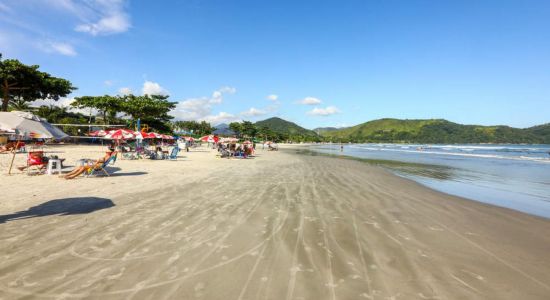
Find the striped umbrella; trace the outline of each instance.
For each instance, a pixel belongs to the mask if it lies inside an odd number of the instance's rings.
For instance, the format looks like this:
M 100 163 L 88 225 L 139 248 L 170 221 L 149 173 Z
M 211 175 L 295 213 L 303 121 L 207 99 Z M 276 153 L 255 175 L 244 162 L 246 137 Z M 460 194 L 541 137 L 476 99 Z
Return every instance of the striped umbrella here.
M 135 139 L 136 137 L 135 132 L 131 130 L 127 129 L 115 129 L 117 130 L 112 130 L 108 131 L 104 138 L 109 139 L 119 140 L 126 139 Z
M 107 131 L 103 130 L 95 130 L 97 131 L 93 131 L 88 134 L 89 136 L 94 137 L 103 137 L 107 135 Z

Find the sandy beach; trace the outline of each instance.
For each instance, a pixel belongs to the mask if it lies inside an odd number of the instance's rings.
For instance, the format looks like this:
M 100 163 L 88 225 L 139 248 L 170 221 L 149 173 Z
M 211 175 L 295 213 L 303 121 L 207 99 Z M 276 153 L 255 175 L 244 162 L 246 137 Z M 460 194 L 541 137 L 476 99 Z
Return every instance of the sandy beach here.
M 295 154 L 290 148 L 274 152 L 258 150 L 256 158 L 244 160 L 215 158 L 215 151 L 204 148 L 181 154 L 179 161 L 117 160 L 111 177 L 66 180 L 53 176 L 5 175 L 6 154 L 0 157 L 2 163 L 0 213 L 0 299 L 376 299 L 549 299 L 550 289 L 550 220 L 443 194 L 391 174 L 383 169 L 352 160 Z M 66 159 L 69 166 L 80 158 L 99 158 L 105 150 L 97 146 L 56 146 L 46 149 Z

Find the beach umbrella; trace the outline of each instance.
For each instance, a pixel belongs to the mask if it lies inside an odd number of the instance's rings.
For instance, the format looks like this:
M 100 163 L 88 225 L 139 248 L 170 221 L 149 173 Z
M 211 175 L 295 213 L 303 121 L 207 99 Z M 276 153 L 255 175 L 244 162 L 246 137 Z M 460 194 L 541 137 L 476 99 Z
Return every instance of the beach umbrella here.
M 20 144 L 21 137 L 49 139 L 51 138 L 56 139 L 62 139 L 68 137 L 63 131 L 31 113 L 16 111 L 10 112 L 0 112 L 0 130 L 9 134 L 14 134 L 18 136 L 18 140 L 16 147 Z M 16 152 L 14 150 L 10 164 L 8 174 L 11 174 Z
M 244 145 L 248 145 L 253 144 L 251 141 L 247 140 L 242 143 Z
M 160 135 L 162 139 L 171 140 L 175 139 L 173 138 L 175 137 L 168 135 L 162 134 Z
M 193 137 L 185 136 L 181 138 L 185 139 L 187 141 L 194 141 L 195 139 Z
M 88 134 L 88 136 L 95 137 L 105 137 L 103 136 L 107 135 L 107 131 L 103 130 L 95 130 L 97 131 L 93 131 Z
M 115 129 L 117 130 L 112 130 L 108 131 L 104 138 L 109 139 L 119 140 L 126 139 L 135 139 L 136 137 L 135 132 L 131 130 L 127 129 Z
M 143 139 L 150 139 L 151 137 L 150 138 L 150 133 L 146 132 L 141 132 Z
M 18 135 L 31 138 L 56 139 L 62 139 L 68 137 L 68 135 L 58 128 L 31 113 L 16 111 L 10 112 L 0 112 L 0 130 L 5 131 L 11 134 L 18 132 Z
M 238 139 L 237 138 L 229 137 L 227 138 L 222 138 L 221 141 L 223 143 L 234 143 L 238 141 Z
M 139 140 L 145 139 L 144 138 L 144 137 L 142 133 L 143 132 L 137 131 L 135 131 L 134 134 L 135 138 Z
M 202 142 L 217 143 L 219 141 L 219 137 L 217 136 L 212 135 L 208 135 L 200 138 L 200 139 Z
M 158 133 L 152 132 L 150 134 L 149 132 L 149 137 L 151 138 L 162 139 L 162 135 Z

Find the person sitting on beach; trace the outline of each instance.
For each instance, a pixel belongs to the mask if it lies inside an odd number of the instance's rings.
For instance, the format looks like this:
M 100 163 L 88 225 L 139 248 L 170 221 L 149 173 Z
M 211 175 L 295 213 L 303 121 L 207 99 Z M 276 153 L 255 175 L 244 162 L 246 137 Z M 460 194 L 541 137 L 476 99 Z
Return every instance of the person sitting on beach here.
M 41 171 L 46 167 L 48 160 L 48 158 L 43 156 L 43 152 L 39 151 L 35 152 L 29 152 L 29 156 L 28 160 L 31 161 L 33 166 L 38 166 L 39 170 Z M 17 167 L 18 170 L 23 171 L 28 168 L 32 166 L 31 165 L 27 165 L 25 166 L 21 166 Z
M 246 147 L 245 145 L 245 153 L 248 157 L 249 156 L 253 155 L 254 149 L 253 147 Z
M 2 146 L 0 146 L 0 153 L 8 152 L 16 149 L 17 146 L 17 150 L 18 149 L 23 146 L 24 146 L 24 143 L 20 142 L 18 146 L 17 142 L 8 142 L 6 145 Z
M 73 179 L 82 174 L 85 172 L 91 171 L 93 169 L 97 169 L 112 156 L 117 154 L 116 153 L 114 148 L 109 148 L 109 152 L 106 152 L 105 156 L 97 160 L 92 164 L 77 167 L 73 170 L 67 174 L 63 176 L 62 177 L 66 179 Z

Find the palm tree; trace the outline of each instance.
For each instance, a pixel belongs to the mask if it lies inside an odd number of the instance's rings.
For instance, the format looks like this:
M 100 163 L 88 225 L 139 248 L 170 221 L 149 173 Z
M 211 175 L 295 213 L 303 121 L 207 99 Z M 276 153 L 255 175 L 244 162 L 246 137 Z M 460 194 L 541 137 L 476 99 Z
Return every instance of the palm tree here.
M 26 101 L 19 97 L 17 97 L 15 98 L 10 100 L 9 102 L 9 106 L 8 110 L 11 111 L 17 110 L 18 111 L 27 111 L 31 110 L 31 108 Z

